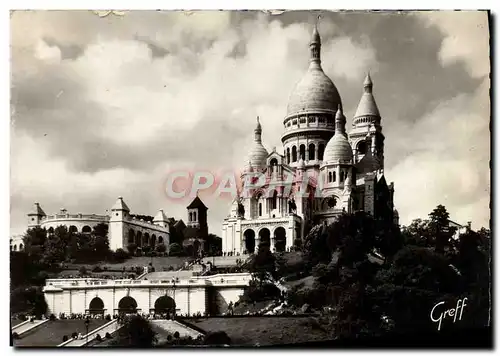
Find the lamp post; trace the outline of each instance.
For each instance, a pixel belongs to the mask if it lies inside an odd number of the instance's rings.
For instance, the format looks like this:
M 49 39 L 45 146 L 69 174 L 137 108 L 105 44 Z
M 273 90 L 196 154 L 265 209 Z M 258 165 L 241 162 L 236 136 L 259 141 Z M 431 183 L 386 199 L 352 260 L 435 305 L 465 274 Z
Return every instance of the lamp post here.
M 90 320 L 87 316 L 86 322 L 85 320 L 86 334 L 86 342 L 85 346 L 89 345 L 88 344 L 88 338 L 89 328 Z

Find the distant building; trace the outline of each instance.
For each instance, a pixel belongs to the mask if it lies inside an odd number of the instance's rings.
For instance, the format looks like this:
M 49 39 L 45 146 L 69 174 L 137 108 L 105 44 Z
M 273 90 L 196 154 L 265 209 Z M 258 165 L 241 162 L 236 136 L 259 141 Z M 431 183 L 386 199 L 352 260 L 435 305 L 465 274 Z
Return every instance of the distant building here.
M 119 197 L 111 209 L 109 214 L 100 215 L 96 214 L 69 214 L 66 209 L 61 209 L 59 213 L 51 215 L 46 215 L 39 203 L 35 203 L 32 210 L 28 214 L 28 228 L 39 227 L 45 228 L 50 236 L 58 226 L 66 226 L 69 231 L 81 233 L 91 233 L 93 228 L 97 225 L 103 223 L 109 226 L 108 236 L 110 249 L 115 250 L 121 248 L 127 250 L 128 244 L 136 244 L 138 252 L 146 246 L 153 248 L 158 244 L 164 244 L 168 250 L 170 244 L 171 232 L 176 231 L 182 240 L 186 234 L 190 235 L 182 244 L 187 246 L 192 245 L 198 249 L 203 249 L 205 240 L 208 234 L 207 215 L 208 209 L 197 196 L 187 208 L 188 212 L 188 226 L 182 221 L 167 217 L 161 208 L 154 217 L 131 214 L 129 208 L 121 196 Z M 11 250 L 19 250 L 22 238 L 11 239 Z
M 11 236 L 10 241 L 10 251 L 23 251 L 24 249 L 23 235 L 14 235 L 16 236 Z

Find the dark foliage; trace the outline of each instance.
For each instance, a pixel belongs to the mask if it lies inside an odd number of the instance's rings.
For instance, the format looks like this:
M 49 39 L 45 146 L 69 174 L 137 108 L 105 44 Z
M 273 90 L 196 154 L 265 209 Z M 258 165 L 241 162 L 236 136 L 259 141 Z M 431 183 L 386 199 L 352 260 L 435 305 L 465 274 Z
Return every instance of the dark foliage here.
M 149 322 L 145 319 L 138 315 L 134 315 L 126 318 L 124 326 L 118 331 L 118 336 L 115 342 L 115 346 L 125 346 L 147 348 L 153 347 L 156 341 L 156 334 L 153 330 Z

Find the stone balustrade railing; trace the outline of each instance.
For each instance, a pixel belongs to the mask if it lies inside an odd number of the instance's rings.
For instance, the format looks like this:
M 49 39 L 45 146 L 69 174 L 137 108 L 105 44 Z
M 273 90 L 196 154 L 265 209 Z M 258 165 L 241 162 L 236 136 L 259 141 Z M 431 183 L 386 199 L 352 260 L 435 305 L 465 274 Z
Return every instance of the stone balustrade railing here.
M 41 221 L 46 222 L 51 220 L 70 219 L 94 220 L 101 221 L 107 221 L 111 218 L 107 215 L 85 214 L 55 214 L 53 215 L 48 215 L 42 218 Z

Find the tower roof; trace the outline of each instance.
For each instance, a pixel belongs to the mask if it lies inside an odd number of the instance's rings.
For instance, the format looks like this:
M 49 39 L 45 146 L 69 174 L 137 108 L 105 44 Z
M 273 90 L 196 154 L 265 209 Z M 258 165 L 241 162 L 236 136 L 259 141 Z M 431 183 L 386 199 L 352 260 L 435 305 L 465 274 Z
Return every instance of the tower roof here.
M 187 209 L 193 209 L 197 208 L 199 209 L 203 209 L 207 210 L 208 209 L 204 204 L 201 199 L 197 196 L 196 197 L 188 206 Z
M 153 222 L 167 222 L 168 220 L 168 219 L 163 210 L 161 208 L 155 216 L 153 220 Z
M 338 109 L 336 115 L 336 128 L 334 136 L 330 139 L 325 149 L 323 162 L 329 164 L 340 162 L 346 163 L 352 161 L 353 157 L 352 147 L 351 147 L 345 134 L 345 118 L 343 114 L 341 105 L 339 103 Z
M 130 210 L 124 201 L 122 197 L 118 197 L 117 201 L 115 203 L 111 209 L 111 210 L 118 211 L 123 211 L 130 212 Z
M 252 146 L 248 154 L 247 161 L 245 167 L 245 171 L 251 171 L 252 168 L 264 168 L 266 164 L 266 160 L 269 154 L 265 147 L 263 146 L 261 138 L 262 128 L 260 122 L 259 117 L 257 117 L 257 125 L 254 131 L 254 141 Z
M 321 39 L 317 27 L 314 27 L 310 44 L 310 64 L 308 69 L 304 76 L 296 85 L 290 95 L 287 110 L 287 116 L 293 115 L 300 112 L 310 111 L 327 112 L 334 113 L 341 102 L 341 99 L 338 91 L 332 80 L 322 71 L 320 55 L 321 49 Z
M 356 111 L 354 118 L 365 116 L 375 116 L 380 117 L 380 114 L 372 92 L 373 85 L 369 72 L 364 81 L 364 92 L 361 98 Z
M 28 215 L 45 216 L 46 216 L 45 212 L 42 209 L 39 204 L 40 203 L 34 203 L 34 204 L 31 209 Z

